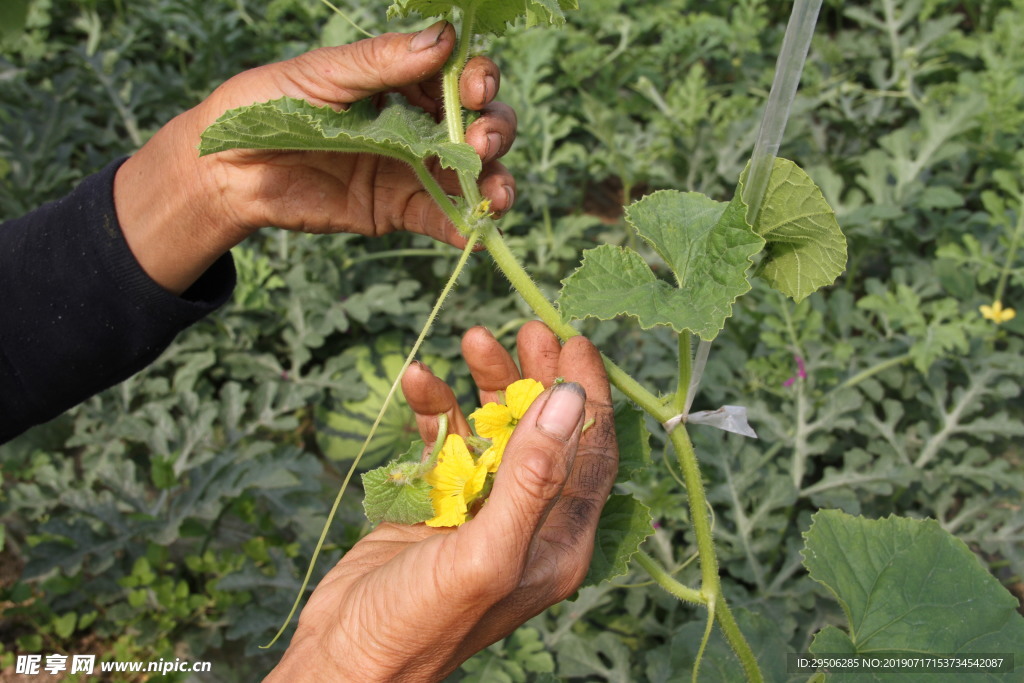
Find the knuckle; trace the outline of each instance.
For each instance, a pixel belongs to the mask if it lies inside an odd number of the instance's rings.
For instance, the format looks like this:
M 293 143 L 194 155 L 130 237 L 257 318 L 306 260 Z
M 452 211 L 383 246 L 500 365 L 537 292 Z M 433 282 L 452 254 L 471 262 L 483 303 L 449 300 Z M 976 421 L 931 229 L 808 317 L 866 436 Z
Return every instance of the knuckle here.
M 519 464 L 513 471 L 519 485 L 535 497 L 544 499 L 553 498 L 558 492 L 564 481 L 553 459 L 542 449 L 535 447 L 529 447 L 522 450 L 519 459 Z

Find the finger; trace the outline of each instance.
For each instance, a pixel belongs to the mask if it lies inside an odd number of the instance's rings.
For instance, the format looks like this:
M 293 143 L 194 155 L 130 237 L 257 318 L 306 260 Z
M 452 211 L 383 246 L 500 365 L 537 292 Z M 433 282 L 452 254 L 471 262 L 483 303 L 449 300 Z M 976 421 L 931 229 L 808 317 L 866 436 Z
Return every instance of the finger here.
M 506 167 L 498 162 L 493 162 L 485 165 L 482 173 L 478 180 L 478 185 L 483 196 L 491 201 L 490 207 L 492 215 L 499 216 L 507 212 L 514 205 L 516 184 L 513 177 Z
M 441 21 L 415 34 L 390 33 L 342 46 L 322 48 L 267 68 L 272 70 L 282 94 L 304 98 L 316 104 L 345 104 L 354 102 L 375 93 L 404 88 L 429 78 L 440 71 L 451 52 L 455 41 L 455 30 L 448 22 Z
M 563 383 L 549 389 L 538 398 L 519 422 L 507 446 L 490 496 L 480 513 L 464 527 L 470 537 L 482 534 L 491 546 L 494 566 L 515 568 L 519 571 L 502 572 L 513 585 L 499 587 L 509 591 L 517 586 L 526 568 L 534 538 L 566 483 L 579 441 L 585 413 L 585 395 L 581 384 Z
M 558 503 L 550 518 L 549 528 L 562 542 L 581 537 L 592 541 L 601 511 L 614 483 L 618 465 L 618 453 L 610 389 L 600 352 L 584 337 L 574 337 L 565 344 L 560 355 L 558 372 L 567 379 L 580 383 L 587 392 L 586 419 L 594 422 L 582 435 L 574 466 Z M 591 552 L 588 545 L 585 552 Z
M 438 121 L 443 111 L 442 86 L 441 76 L 437 75 L 419 83 L 399 88 L 396 91 L 403 96 L 410 105 L 420 108 L 435 116 Z
M 443 414 L 448 417 L 448 432 L 466 436 L 470 435 L 469 426 L 459 407 L 453 391 L 446 382 L 435 376 L 425 364 L 417 361 L 410 365 L 403 376 L 401 385 L 404 396 L 414 413 L 421 438 L 427 445 L 434 444 L 438 435 L 438 415 Z
M 551 386 L 558 375 L 561 345 L 556 335 L 543 323 L 539 321 L 532 321 L 525 324 L 520 330 L 517 336 L 517 350 L 522 376 L 538 380 L 546 387 Z
M 506 167 L 499 162 L 492 162 L 485 165 L 477 181 L 482 196 L 491 201 L 490 208 L 492 215 L 500 216 L 511 208 L 515 200 L 515 180 Z M 457 175 L 453 170 L 441 168 L 435 159 L 428 162 L 428 168 L 446 194 L 457 196 L 462 194 L 461 187 Z M 419 188 L 418 181 L 413 177 Z
M 482 115 L 469 126 L 466 131 L 466 142 L 473 146 L 481 158 L 485 163 L 496 159 L 507 153 L 515 139 L 517 127 L 517 118 L 513 108 L 501 103 L 493 103 L 485 108 Z
M 500 87 L 500 71 L 494 62 L 484 56 L 477 56 L 468 61 L 460 78 L 459 88 L 461 101 L 466 108 L 479 111 L 491 103 L 494 99 Z
M 497 392 L 506 390 L 507 386 L 521 378 L 519 370 L 508 352 L 485 327 L 477 326 L 467 331 L 462 340 L 462 352 L 479 391 L 480 405 L 498 401 Z
M 400 222 L 396 227 L 419 234 L 423 234 L 461 249 L 465 247 L 467 240 L 458 230 L 428 193 L 424 189 L 411 194 L 401 215 Z M 476 245 L 476 251 L 483 249 L 482 245 Z

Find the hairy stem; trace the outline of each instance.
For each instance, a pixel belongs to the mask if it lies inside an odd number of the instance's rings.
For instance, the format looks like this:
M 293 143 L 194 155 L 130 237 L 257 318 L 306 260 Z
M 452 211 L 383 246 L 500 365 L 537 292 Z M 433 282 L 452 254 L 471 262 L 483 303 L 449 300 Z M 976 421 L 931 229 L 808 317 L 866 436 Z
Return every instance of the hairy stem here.
M 682 413 L 687 402 L 691 379 L 692 365 L 691 335 L 689 331 L 685 331 L 679 334 L 678 343 L 678 357 L 679 367 L 677 388 L 673 403 L 676 413 Z
M 443 70 L 442 87 L 444 110 L 444 118 L 450 141 L 458 143 L 465 143 L 465 131 L 461 100 L 459 90 L 460 79 L 467 61 L 475 20 L 475 5 L 471 4 L 463 10 L 457 45 Z M 458 177 L 464 197 L 471 207 L 479 205 L 481 198 L 475 179 L 461 172 Z
M 684 425 L 681 424 L 669 434 L 670 439 L 674 447 L 687 490 L 692 525 L 697 539 L 697 546 L 700 558 L 703 591 L 716 594 L 720 593 L 720 581 L 718 573 L 718 564 L 713 542 L 713 538 L 703 482 L 695 452 Z
M 682 601 L 700 605 L 707 605 L 707 599 L 701 591 L 688 587 L 674 578 L 655 560 L 640 550 L 632 557 L 652 578 L 664 590 Z
M 1009 275 L 1016 257 L 1016 253 L 1024 231 L 1024 200 L 1022 200 L 1020 208 L 1018 210 L 1018 220 L 1013 234 L 1011 238 L 1007 254 L 1006 260 L 1000 274 L 995 291 L 994 301 L 1002 301 Z
M 732 616 L 722 592 L 706 497 L 696 455 L 684 425 L 680 425 L 670 433 L 670 438 L 676 450 L 687 490 L 692 523 L 697 540 L 702 575 L 701 602 L 708 603 L 707 596 L 713 595 L 715 600 L 714 613 L 731 647 L 740 659 L 749 680 L 756 681 L 763 680 L 754 655 Z M 561 319 L 560 315 L 539 289 L 494 228 L 483 233 L 483 241 L 493 259 L 520 295 L 549 327 L 564 340 L 580 334 Z M 662 423 L 674 416 L 672 406 L 667 406 L 608 358 L 602 354 L 609 379 L 614 386 Z M 655 562 L 648 557 L 637 560 L 650 573 Z M 671 594 L 679 596 L 676 591 L 667 589 Z M 666 586 L 659 579 L 659 585 Z
M 692 683 L 698 683 L 699 667 L 707 645 L 710 639 L 715 620 L 715 614 L 716 596 L 712 594 L 708 598 L 707 609 L 708 607 L 708 615 L 705 630 L 697 653 L 695 657 L 691 678 Z
M 482 233 L 482 240 L 492 258 L 520 296 L 524 299 L 538 317 L 564 341 L 580 334 L 576 329 L 562 320 L 559 313 L 537 286 L 496 230 L 492 227 Z M 673 416 L 672 409 L 664 405 L 660 399 L 646 389 L 610 359 L 602 354 L 603 361 L 610 381 L 628 397 L 661 422 L 665 422 Z
M 700 559 L 702 582 L 699 601 L 709 607 L 709 618 L 718 619 L 729 644 L 740 659 L 749 680 L 759 682 L 763 680 L 754 655 L 735 622 L 722 593 L 707 501 L 696 455 L 683 424 L 670 433 L 684 477 Z M 562 319 L 559 313 L 535 283 L 504 241 L 490 219 L 483 219 L 474 226 L 473 235 L 479 234 L 490 255 L 517 292 L 538 316 L 563 340 L 579 335 L 578 331 Z M 472 34 L 473 12 L 472 6 L 463 13 L 458 48 L 445 69 L 444 84 L 445 117 L 451 141 L 465 141 L 458 84 Z M 610 383 L 663 424 L 674 415 L 671 405 L 666 405 L 608 358 L 601 354 Z M 475 179 L 462 171 L 458 173 L 464 196 L 471 206 L 477 206 L 481 200 Z M 644 568 L 658 573 L 659 568 L 650 560 Z M 423 181 L 439 188 L 430 176 Z M 692 592 L 679 591 L 680 595 L 694 596 Z M 457 227 L 463 229 L 463 225 L 453 219 Z M 435 191 L 428 189 L 436 200 Z
M 737 654 L 748 680 L 754 683 L 762 683 L 764 679 L 757 663 L 756 657 L 743 636 L 727 603 L 724 599 L 720 599 L 715 605 L 715 615 L 721 629 L 732 649 Z

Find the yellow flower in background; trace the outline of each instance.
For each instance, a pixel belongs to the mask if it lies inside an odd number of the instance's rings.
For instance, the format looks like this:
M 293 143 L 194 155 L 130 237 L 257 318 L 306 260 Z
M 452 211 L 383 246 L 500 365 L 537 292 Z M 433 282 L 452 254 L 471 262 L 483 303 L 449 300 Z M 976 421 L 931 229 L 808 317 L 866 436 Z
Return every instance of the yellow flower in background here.
M 432 488 L 430 496 L 436 517 L 426 521 L 427 526 L 439 527 L 458 526 L 466 521 L 469 506 L 482 491 L 487 474 L 487 467 L 475 462 L 461 436 L 452 434 L 447 436 L 434 468 L 423 477 Z
M 985 305 L 980 306 L 980 311 L 984 318 L 991 320 L 997 324 L 1012 320 L 1015 316 L 1015 310 L 1012 308 L 1003 308 L 1001 301 L 996 300 L 991 306 Z
M 486 465 L 489 472 L 496 471 L 501 461 L 506 446 L 518 421 L 522 418 L 533 402 L 544 390 L 543 384 L 533 379 L 521 379 L 506 387 L 504 404 L 496 403 L 489 403 L 475 411 L 468 417 L 474 421 L 477 434 L 492 441 L 492 446 L 480 457 L 480 462 Z

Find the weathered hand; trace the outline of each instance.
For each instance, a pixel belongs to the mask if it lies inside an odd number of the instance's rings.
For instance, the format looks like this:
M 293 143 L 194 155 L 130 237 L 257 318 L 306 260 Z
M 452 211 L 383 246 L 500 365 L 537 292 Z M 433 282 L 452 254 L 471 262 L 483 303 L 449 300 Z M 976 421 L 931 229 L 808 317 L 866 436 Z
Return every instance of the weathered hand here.
M 119 170 L 115 183 L 115 199 L 119 219 L 132 251 L 152 278 L 171 291 L 182 292 L 222 254 L 260 227 L 270 226 L 315 233 L 351 232 L 374 237 L 401 229 L 424 234 L 460 247 L 466 242 L 423 189 L 412 170 L 400 161 L 369 154 L 355 154 L 237 150 L 199 158 L 196 150 L 201 132 L 228 109 L 287 96 L 340 109 L 363 98 L 394 92 L 436 116 L 441 112 L 439 74 L 455 43 L 454 29 L 444 21 L 415 34 L 387 34 L 344 46 L 319 49 L 290 60 L 249 70 L 225 82 L 198 106 L 169 122 Z M 501 79 L 496 65 L 481 56 L 469 61 L 459 85 L 464 106 L 482 112 L 465 135 L 485 163 L 478 184 L 495 212 L 505 212 L 514 200 L 514 180 L 497 159 L 509 149 L 515 137 L 516 117 L 511 108 L 493 101 Z M 454 172 L 432 168 L 442 187 L 451 194 L 460 193 Z
M 479 389 L 482 404 L 524 374 L 551 386 L 556 376 L 568 380 L 542 393 L 518 424 L 504 456 L 488 501 L 474 518 L 456 529 L 382 524 L 362 540 L 325 576 L 303 611 L 291 646 L 268 680 L 438 681 L 471 655 L 508 634 L 531 617 L 572 594 L 587 574 L 599 515 L 615 478 L 618 457 L 609 388 L 599 352 L 580 336 L 563 345 L 542 323 L 530 323 L 521 330 L 518 340 L 521 372 L 510 356 L 486 330 L 474 327 L 463 339 L 463 353 Z M 422 365 L 413 365 L 402 384 L 426 442 L 437 437 L 437 414 L 447 413 L 455 429 L 465 435 L 469 429 L 450 388 Z M 592 418 L 595 423 L 581 434 L 583 424 Z

